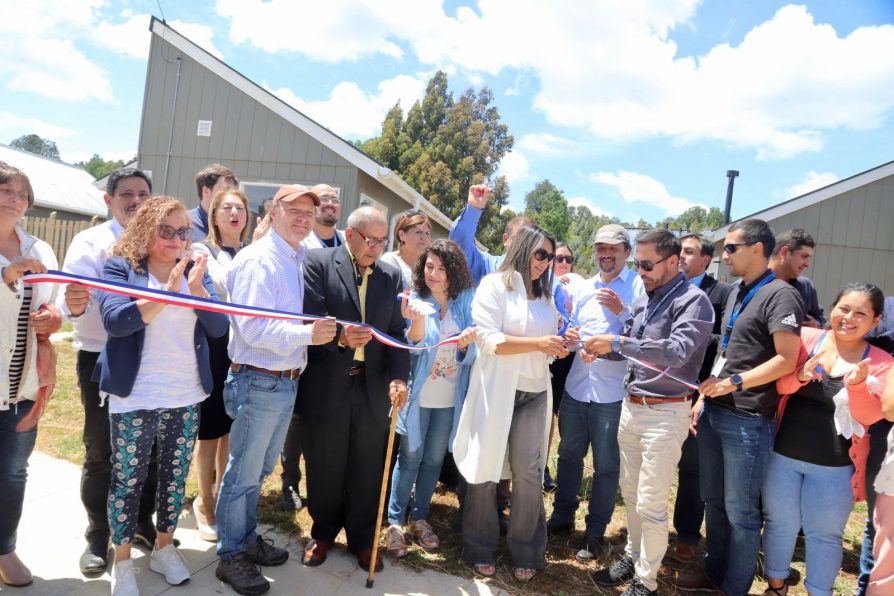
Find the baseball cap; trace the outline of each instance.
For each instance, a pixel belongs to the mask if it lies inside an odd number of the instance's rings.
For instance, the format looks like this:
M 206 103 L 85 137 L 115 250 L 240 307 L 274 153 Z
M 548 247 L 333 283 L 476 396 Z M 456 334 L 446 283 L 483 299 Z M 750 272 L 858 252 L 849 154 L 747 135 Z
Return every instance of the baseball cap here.
M 297 184 L 292 185 L 284 185 L 277 191 L 274 197 L 274 203 L 293 200 L 305 195 L 309 196 L 313 201 L 316 207 L 320 205 L 320 199 L 318 195 L 309 188 L 305 186 Z
M 608 224 L 599 228 L 596 232 L 593 243 L 617 244 L 624 243 L 630 244 L 629 236 L 626 230 L 623 226 L 616 224 Z

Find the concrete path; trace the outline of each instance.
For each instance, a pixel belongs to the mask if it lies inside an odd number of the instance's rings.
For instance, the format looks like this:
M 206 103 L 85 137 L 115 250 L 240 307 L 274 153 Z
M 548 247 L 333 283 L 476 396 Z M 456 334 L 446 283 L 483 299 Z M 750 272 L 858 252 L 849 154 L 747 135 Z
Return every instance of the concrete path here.
M 79 498 L 80 467 L 36 452 L 31 457 L 23 517 L 19 527 L 17 552 L 35 576 L 34 584 L 26 588 L 9 588 L 0 584 L 0 593 L 33 596 L 40 595 L 89 596 L 110 594 L 110 577 L 107 573 L 91 579 L 79 572 L 78 559 L 84 548 L 83 532 L 86 525 L 86 516 Z M 277 545 L 290 549 L 290 560 L 282 566 L 261 568 L 271 583 L 271 594 L 303 594 L 316 596 L 345 595 L 371 596 L 387 594 L 477 596 L 508 594 L 481 583 L 432 571 L 419 573 L 400 566 L 395 566 L 386 558 L 384 571 L 377 573 L 373 589 L 365 589 L 366 572 L 359 569 L 354 558 L 343 549 L 334 550 L 322 567 L 308 568 L 300 564 L 302 544 L 264 528 Z M 215 577 L 216 558 L 214 544 L 198 539 L 192 514 L 185 511 L 176 533 L 193 578 L 182 586 L 168 586 L 161 575 L 148 570 L 148 550 L 135 548 L 134 552 L 140 572 L 138 582 L 142 596 L 158 595 L 236 594 Z

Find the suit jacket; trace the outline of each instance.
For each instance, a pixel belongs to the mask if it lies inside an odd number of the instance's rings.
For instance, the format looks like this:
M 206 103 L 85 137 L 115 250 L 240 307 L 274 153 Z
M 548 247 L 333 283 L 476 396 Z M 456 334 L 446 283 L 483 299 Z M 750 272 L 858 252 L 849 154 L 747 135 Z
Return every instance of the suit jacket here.
M 346 245 L 333 249 L 314 249 L 307 252 L 303 262 L 305 283 L 304 312 L 308 314 L 330 316 L 349 321 L 361 321 L 358 287 L 354 266 Z M 304 418 L 324 423 L 340 415 L 348 408 L 350 378 L 346 373 L 353 361 L 354 348 L 338 348 L 339 329 L 336 338 L 324 345 L 309 346 L 307 366 L 299 382 L 297 402 L 298 414 Z M 370 406 L 377 424 L 387 425 L 390 406 L 388 387 L 391 379 L 409 380 L 409 355 L 406 350 L 388 347 L 373 339 L 365 347 L 366 373 L 364 377 Z M 402 290 L 401 274 L 395 267 L 377 261 L 369 277 L 366 298 L 366 323 L 397 339 L 404 338 L 405 323 L 397 296 Z
M 101 390 L 123 398 L 130 395 L 139 370 L 147 325 L 143 321 L 134 298 L 104 291 L 99 293 L 99 302 L 103 324 L 109 336 L 107 342 L 100 355 L 91 379 L 98 382 Z M 208 337 L 217 338 L 227 335 L 229 324 L 226 315 L 209 311 L 195 309 L 197 319 L 194 334 L 196 361 L 203 389 L 210 394 L 213 386 Z M 148 287 L 148 271 L 144 262 L 142 272 L 138 272 L 123 257 L 112 257 L 104 264 L 103 279 L 144 287 Z M 213 282 L 206 270 L 203 280 L 203 285 L 211 298 L 217 299 Z M 191 263 L 183 274 L 188 274 Z
M 709 377 L 723 334 L 722 327 L 726 306 L 730 292 L 733 290 L 733 286 L 717 280 L 706 274 L 698 287 L 705 292 L 710 300 L 713 308 L 715 317 L 712 338 L 709 343 L 699 375 L 699 381 L 703 381 Z

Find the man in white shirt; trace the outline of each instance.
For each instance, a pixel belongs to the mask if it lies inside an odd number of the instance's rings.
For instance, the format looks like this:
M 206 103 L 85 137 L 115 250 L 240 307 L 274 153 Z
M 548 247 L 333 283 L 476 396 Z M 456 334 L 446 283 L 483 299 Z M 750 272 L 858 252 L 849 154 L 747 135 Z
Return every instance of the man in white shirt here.
M 88 515 L 88 525 L 85 535 L 88 544 L 80 559 L 80 570 L 86 574 L 103 573 L 107 567 L 110 536 L 106 510 L 111 471 L 111 453 L 108 403 L 100 399 L 98 383 L 91 379 L 98 358 L 107 340 L 94 291 L 78 284 L 69 284 L 58 300 L 58 308 L 74 325 L 74 347 L 77 351 L 77 375 L 85 415 L 83 437 L 85 452 L 81 483 L 81 499 Z M 122 168 L 110 174 L 104 199 L 112 215 L 109 221 L 76 234 L 69 248 L 62 268 L 64 272 L 95 278 L 103 278 L 103 269 L 110 249 L 140 206 L 151 194 L 151 180 L 144 172 L 131 168 Z M 151 463 L 142 494 L 135 540 L 153 546 L 155 539 L 155 529 L 151 519 L 155 508 L 156 474 L 157 466 Z
M 317 209 L 313 230 L 302 243 L 307 249 L 320 248 L 336 248 L 345 243 L 344 230 L 335 229 L 340 217 L 341 208 L 338 190 L 327 184 L 319 184 L 310 189 L 320 197 L 320 205 Z

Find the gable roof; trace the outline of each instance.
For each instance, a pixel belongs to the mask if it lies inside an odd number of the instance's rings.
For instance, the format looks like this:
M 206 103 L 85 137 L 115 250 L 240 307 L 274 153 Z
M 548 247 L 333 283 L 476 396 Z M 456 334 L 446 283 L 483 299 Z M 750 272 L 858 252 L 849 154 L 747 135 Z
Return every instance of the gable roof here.
M 94 178 L 87 171 L 64 162 L 44 157 L 0 143 L 0 160 L 23 171 L 29 178 L 35 194 L 35 206 L 57 211 L 63 211 L 88 216 L 107 217 L 108 209 L 103 199 L 104 193 L 93 186 Z
M 894 174 L 894 160 L 823 187 L 738 219 L 711 232 L 713 240 L 716 241 L 724 238 L 728 232 L 730 226 L 734 223 L 748 219 L 756 218 L 768 221 L 781 217 L 857 188 L 890 176 Z
M 378 162 L 349 142 L 307 116 L 214 56 L 160 20 L 153 16 L 150 25 L 150 31 L 185 54 L 202 66 L 228 82 L 251 98 L 292 124 L 383 185 L 412 206 L 421 210 L 431 219 L 447 229 L 451 227 L 452 221 L 393 171 Z

